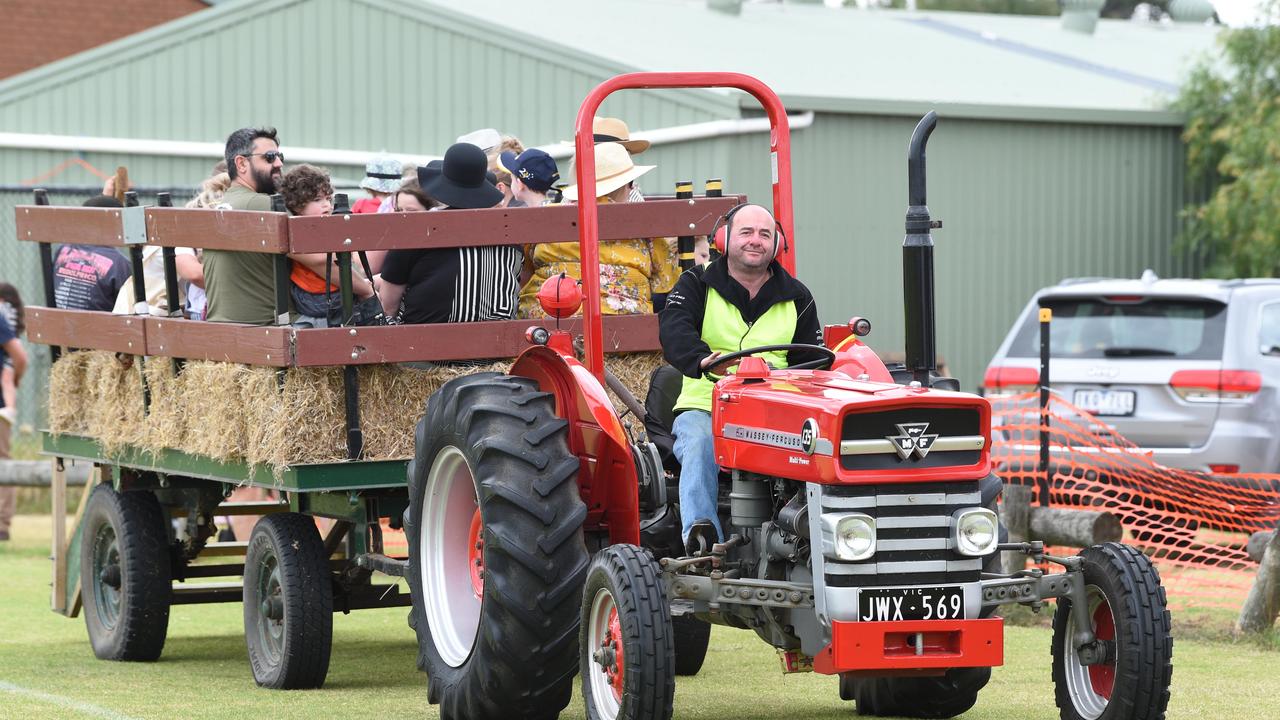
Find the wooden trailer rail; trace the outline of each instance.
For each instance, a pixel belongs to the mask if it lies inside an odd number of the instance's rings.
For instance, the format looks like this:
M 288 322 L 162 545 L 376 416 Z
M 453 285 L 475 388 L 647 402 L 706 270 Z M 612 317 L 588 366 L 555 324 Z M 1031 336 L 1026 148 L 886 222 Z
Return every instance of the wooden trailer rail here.
M 134 249 L 147 245 L 259 252 L 283 256 L 290 252 L 334 252 L 349 259 L 353 251 L 533 244 L 577 240 L 577 215 L 572 206 L 409 213 L 292 217 L 276 212 L 189 209 L 168 207 L 72 208 L 37 205 L 16 208 L 17 238 L 47 246 L 54 243 L 76 243 Z M 525 347 L 524 330 L 532 324 L 550 325 L 553 320 L 515 320 L 478 323 L 296 329 L 287 325 L 261 326 L 184 320 L 179 317 L 126 316 L 94 311 L 65 310 L 29 305 L 26 316 L 31 340 L 48 345 L 97 349 L 131 354 L 233 362 L 274 367 L 339 366 L 409 361 L 445 361 L 484 357 L 511 357 Z M 600 207 L 602 240 L 706 234 L 726 211 L 745 199 L 739 196 L 658 200 Z M 656 318 L 652 313 L 605 318 L 605 349 L 616 353 L 659 349 Z M 580 317 L 561 323 L 575 333 L 582 326 Z

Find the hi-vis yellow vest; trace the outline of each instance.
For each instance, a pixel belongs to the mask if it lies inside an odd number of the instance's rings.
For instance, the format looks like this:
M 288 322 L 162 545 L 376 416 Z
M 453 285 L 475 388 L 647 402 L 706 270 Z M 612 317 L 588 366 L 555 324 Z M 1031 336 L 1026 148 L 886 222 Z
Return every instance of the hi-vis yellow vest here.
M 701 336 L 712 351 L 726 354 L 753 347 L 792 343 L 796 332 L 797 316 L 794 300 L 775 304 L 753 323 L 748 324 L 737 309 L 712 288 L 708 287 L 705 304 Z M 675 410 L 698 409 L 711 412 L 713 382 L 703 377 L 696 379 L 684 376 L 681 393 L 675 404 Z M 760 354 L 772 367 L 779 368 L 787 366 L 787 352 L 771 352 Z

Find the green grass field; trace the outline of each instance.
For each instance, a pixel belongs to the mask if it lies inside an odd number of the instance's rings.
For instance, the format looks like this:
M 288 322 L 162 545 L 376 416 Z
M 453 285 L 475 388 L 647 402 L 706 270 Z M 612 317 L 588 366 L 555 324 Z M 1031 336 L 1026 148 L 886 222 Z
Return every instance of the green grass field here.
M 403 609 L 363 611 L 335 616 L 334 648 L 327 683 L 322 691 L 265 691 L 254 686 L 246 659 L 239 605 L 184 606 L 173 609 L 165 652 L 159 663 L 104 663 L 93 658 L 82 619 L 66 619 L 49 611 L 48 517 L 18 516 L 15 541 L 0 546 L 0 718 L 208 718 L 222 720 L 253 718 L 328 720 L 359 717 L 437 718 L 439 713 L 425 702 L 425 677 L 415 669 L 415 642 Z M 674 717 L 753 720 L 853 718 L 852 705 L 839 700 L 836 679 L 813 674 L 781 675 L 775 653 L 748 632 L 717 628 L 705 668 L 698 677 L 679 680 Z M 1174 682 L 1169 718 L 1280 718 L 1275 702 L 1280 693 L 1280 655 L 1255 644 L 1182 639 L 1176 642 Z M 1008 627 L 1005 662 L 966 718 L 970 720 L 1052 720 L 1058 717 L 1050 682 L 1049 633 L 1046 627 Z M 583 718 L 582 704 L 576 697 L 562 717 Z

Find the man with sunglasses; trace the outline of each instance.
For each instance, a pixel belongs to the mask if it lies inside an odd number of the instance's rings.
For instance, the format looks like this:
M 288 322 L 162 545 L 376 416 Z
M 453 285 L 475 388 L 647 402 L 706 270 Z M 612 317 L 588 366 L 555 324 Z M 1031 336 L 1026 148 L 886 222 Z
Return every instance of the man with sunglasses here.
M 273 256 L 269 254 L 206 249 L 203 255 L 207 300 L 207 319 L 211 321 L 248 323 L 264 325 L 276 323 Z M 278 192 L 282 174 L 284 155 L 280 152 L 275 128 L 242 128 L 230 134 L 225 147 L 225 158 L 231 183 L 217 209 L 271 211 L 270 195 Z

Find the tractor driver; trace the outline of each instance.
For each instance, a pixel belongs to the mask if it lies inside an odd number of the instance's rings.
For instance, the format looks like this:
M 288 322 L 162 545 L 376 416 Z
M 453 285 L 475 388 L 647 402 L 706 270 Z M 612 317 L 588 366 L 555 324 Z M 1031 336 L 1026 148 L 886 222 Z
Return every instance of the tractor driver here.
M 684 272 L 670 292 L 660 318 L 660 339 L 666 360 L 685 376 L 675 407 L 676 416 L 672 428 L 675 454 L 680 463 L 679 498 L 683 540 L 690 554 L 725 538 L 717 514 L 718 467 L 715 460 L 711 419 L 713 381 L 702 375 L 720 355 L 752 347 L 781 344 L 822 344 L 822 335 L 816 305 L 809 290 L 775 261 L 779 247 L 778 226 L 770 211 L 758 205 L 743 204 L 730 211 L 723 220 L 727 247 L 719 259 Z M 764 353 L 763 358 L 775 368 L 812 358 L 791 357 L 796 353 Z

